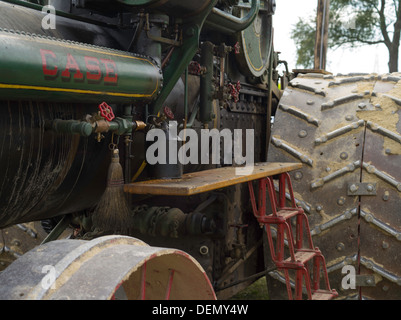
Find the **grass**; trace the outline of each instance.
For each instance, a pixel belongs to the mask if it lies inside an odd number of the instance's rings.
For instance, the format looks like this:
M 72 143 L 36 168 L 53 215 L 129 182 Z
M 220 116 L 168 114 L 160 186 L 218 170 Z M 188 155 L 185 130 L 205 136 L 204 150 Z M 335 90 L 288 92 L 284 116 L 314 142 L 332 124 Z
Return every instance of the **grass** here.
M 231 298 L 234 300 L 269 300 L 267 288 L 266 281 L 265 277 L 262 277 L 255 282 L 250 286 L 240 292 L 233 297 Z

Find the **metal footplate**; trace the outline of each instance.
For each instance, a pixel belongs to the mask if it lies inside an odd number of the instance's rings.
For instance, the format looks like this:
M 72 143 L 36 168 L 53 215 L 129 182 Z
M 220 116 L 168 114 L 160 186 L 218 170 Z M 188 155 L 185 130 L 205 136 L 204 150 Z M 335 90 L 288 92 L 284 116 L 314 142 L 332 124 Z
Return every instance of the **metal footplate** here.
M 257 163 L 252 167 L 224 167 L 185 174 L 180 179 L 166 179 L 152 180 L 132 183 L 124 185 L 124 191 L 128 193 L 135 194 L 164 195 L 179 196 L 188 196 L 227 187 L 237 184 L 255 180 L 263 178 L 267 176 L 271 176 L 298 169 L 303 165 L 299 163 L 272 163 Z
M 304 295 L 309 300 L 330 300 L 338 295 L 336 291 L 331 289 L 328 278 L 325 260 L 319 249 L 314 247 L 312 240 L 307 217 L 303 210 L 296 206 L 290 177 L 288 173 L 281 173 L 278 178 L 279 182 L 278 198 L 275 194 L 274 183 L 272 177 L 267 177 L 259 179 L 259 202 L 257 205 L 252 181 L 248 182 L 252 206 L 254 214 L 261 225 L 265 227 L 271 256 L 278 270 L 283 272 L 285 277 L 288 296 L 290 300 L 293 300 L 293 291 L 290 278 L 290 271 L 295 279 L 295 300 L 302 300 Z M 266 215 L 266 190 L 270 200 L 272 212 L 270 215 Z M 290 207 L 286 206 L 286 193 L 290 194 Z M 272 233 L 272 226 L 276 227 L 276 236 L 274 240 Z M 323 285 L 324 289 L 319 288 Z M 284 248 L 286 243 L 287 249 Z

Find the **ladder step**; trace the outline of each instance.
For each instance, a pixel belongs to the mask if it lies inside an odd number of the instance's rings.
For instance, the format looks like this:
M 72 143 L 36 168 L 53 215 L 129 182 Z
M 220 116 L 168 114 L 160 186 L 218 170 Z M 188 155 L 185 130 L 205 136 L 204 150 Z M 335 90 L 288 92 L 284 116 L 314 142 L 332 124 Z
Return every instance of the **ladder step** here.
M 337 292 L 336 291 L 320 290 L 316 290 L 312 295 L 312 300 L 330 300 L 336 297 L 337 296 Z
M 257 216 L 258 221 L 261 223 L 270 224 L 274 224 L 281 223 L 284 221 L 282 220 L 287 220 L 295 216 L 299 213 L 299 211 L 295 209 L 296 210 L 280 210 L 275 214 L 271 214 L 267 216 Z
M 277 212 L 277 216 L 281 217 L 287 220 L 288 219 L 293 217 L 297 215 L 300 212 L 297 210 L 280 210 Z
M 308 261 L 315 257 L 318 253 L 317 251 L 297 251 L 295 254 L 295 261 L 300 263 L 304 264 Z M 291 256 L 284 261 L 285 262 L 294 262 L 291 260 Z

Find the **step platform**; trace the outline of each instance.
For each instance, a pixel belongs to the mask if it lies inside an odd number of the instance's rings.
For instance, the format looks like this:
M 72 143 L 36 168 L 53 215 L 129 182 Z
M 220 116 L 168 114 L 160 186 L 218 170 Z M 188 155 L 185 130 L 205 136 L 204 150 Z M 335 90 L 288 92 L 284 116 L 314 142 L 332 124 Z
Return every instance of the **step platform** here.
M 246 182 L 260 179 L 268 176 L 272 176 L 301 168 L 303 164 L 297 163 L 278 163 L 268 162 L 266 163 L 256 163 L 250 171 L 245 174 L 237 167 L 224 167 L 185 174 L 180 179 L 160 179 L 130 183 L 124 185 L 124 192 L 132 194 L 162 195 L 177 196 L 189 196 L 219 189 Z

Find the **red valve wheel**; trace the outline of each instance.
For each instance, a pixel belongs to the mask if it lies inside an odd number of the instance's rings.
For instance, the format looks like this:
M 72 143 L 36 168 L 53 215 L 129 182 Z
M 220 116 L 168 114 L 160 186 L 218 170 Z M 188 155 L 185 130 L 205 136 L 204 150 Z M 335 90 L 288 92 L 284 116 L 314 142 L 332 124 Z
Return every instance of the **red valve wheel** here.
M 174 120 L 174 115 L 171 109 L 167 106 L 165 106 L 164 109 L 164 113 L 168 119 L 172 120 L 173 118 Z
M 99 105 L 100 115 L 108 121 L 110 122 L 111 121 L 115 118 L 115 116 L 111 107 L 105 102 L 104 102 Z

